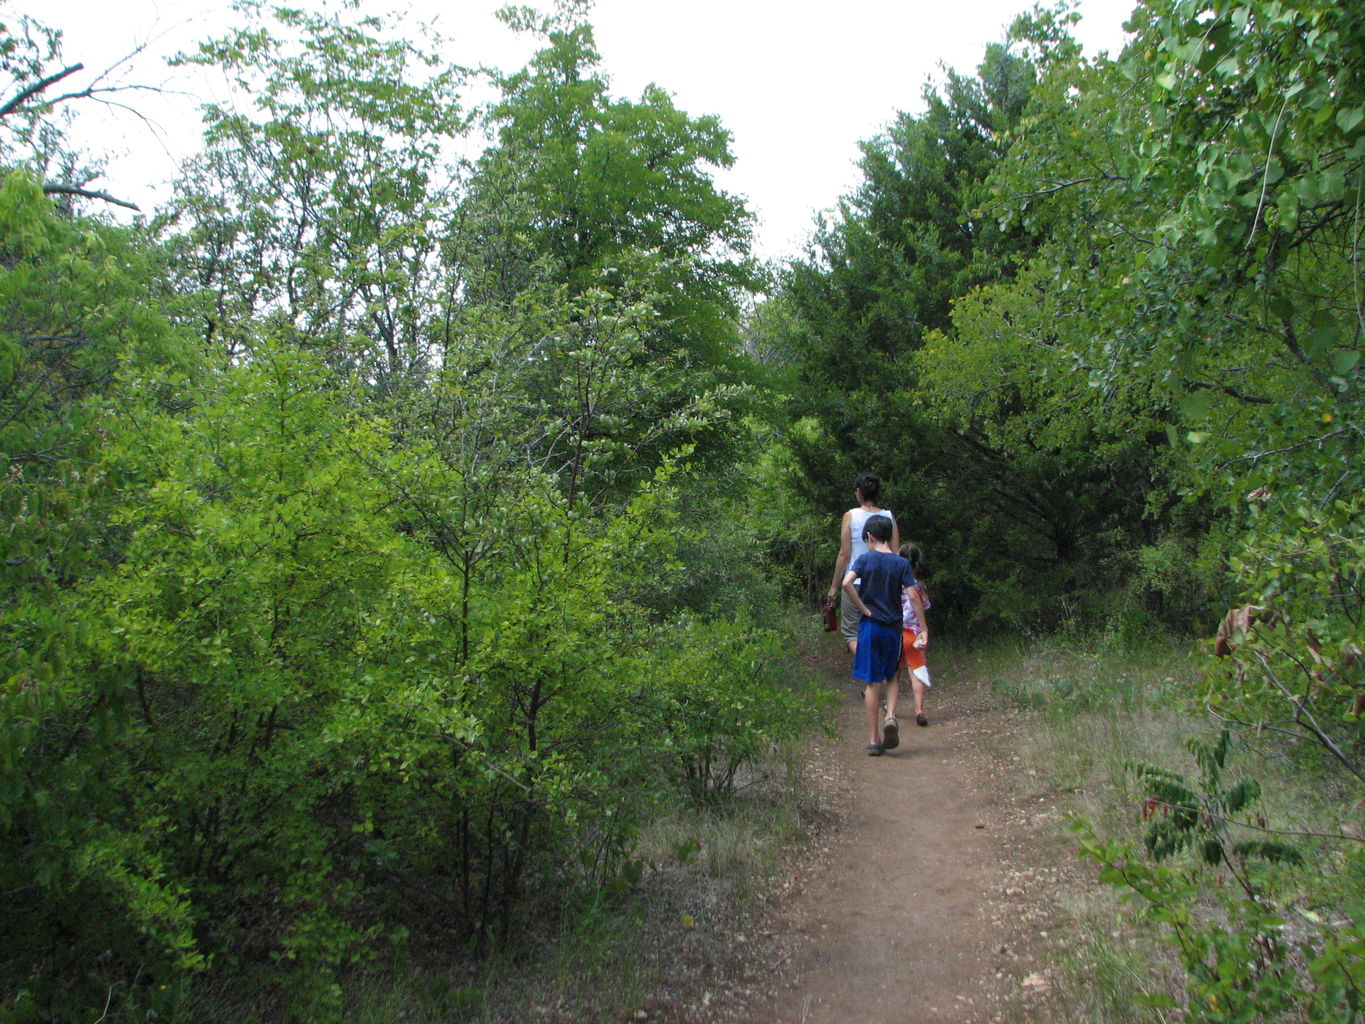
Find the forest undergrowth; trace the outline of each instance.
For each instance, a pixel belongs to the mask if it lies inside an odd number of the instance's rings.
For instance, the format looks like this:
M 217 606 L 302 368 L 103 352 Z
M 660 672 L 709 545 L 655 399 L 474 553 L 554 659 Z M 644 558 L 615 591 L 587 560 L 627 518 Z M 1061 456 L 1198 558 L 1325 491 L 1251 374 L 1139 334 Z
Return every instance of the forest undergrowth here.
M 518 942 L 491 956 L 479 955 L 461 942 L 417 944 L 381 951 L 374 961 L 342 979 L 345 1020 L 359 1024 L 387 1024 L 400 1020 L 414 1024 L 619 1021 L 632 1019 L 703 1020 L 712 999 L 733 988 L 753 969 L 744 935 L 781 872 L 833 819 L 827 796 L 810 773 L 809 744 L 833 727 L 828 723 L 771 744 L 742 770 L 725 797 L 704 803 L 680 797 L 659 806 L 642 827 L 625 871 L 599 889 L 541 894 L 534 921 Z M 239 990 L 196 994 L 176 1011 L 184 1020 L 265 1024 L 280 1020 L 280 1009 Z M 792 653 L 782 674 L 797 687 L 814 683 L 817 634 L 811 634 L 808 615 L 789 610 L 775 613 Z
M 1253 861 L 1254 895 L 1248 895 L 1225 865 L 1209 864 L 1203 844 L 1155 859 L 1147 835 L 1173 812 L 1150 797 L 1141 766 L 1156 763 L 1199 779 L 1201 738 L 1218 735 L 1218 724 L 1191 696 L 1211 654 L 1187 639 L 1064 634 L 944 647 L 937 667 L 944 678 L 974 680 L 1016 715 L 1022 727 L 1008 745 L 1019 766 L 1015 785 L 1043 792 L 1066 824 L 1051 848 L 1070 867 L 1058 873 L 1059 888 L 1045 895 L 1067 923 L 1049 963 L 1050 991 L 1016 1009 L 1023 1019 L 1060 1024 L 1160 1024 L 1193 1019 L 1351 1021 L 1341 988 L 1331 990 L 1321 960 L 1324 941 L 1350 942 L 1335 932 L 1365 884 L 1360 806 L 1316 750 L 1281 736 L 1232 735 L 1219 773 L 1223 792 L 1252 779 L 1260 797 L 1228 815 L 1229 851 L 1249 836 L 1284 843 L 1283 854 L 1257 869 L 1254 849 L 1236 855 Z M 642 877 L 589 903 L 547 908 L 533 945 L 494 965 L 433 950 L 404 962 L 392 976 L 356 975 L 351 993 L 356 1021 L 621 1020 L 643 1012 L 652 1019 L 704 1019 L 706 1001 L 742 976 L 744 955 L 734 947 L 780 872 L 832 819 L 816 781 L 803 775 L 802 739 L 771 749 L 762 766 L 723 806 L 674 805 L 643 829 L 638 854 Z M 1242 975 L 1201 979 L 1198 936 L 1218 932 L 1253 965 Z M 1131 872 L 1171 873 L 1163 888 L 1133 888 L 1117 873 L 1119 864 Z M 1358 965 L 1338 961 L 1344 984 L 1358 983 Z M 1204 813 L 1215 813 L 1209 779 L 1203 779 Z M 1266 916 L 1247 922 L 1248 899 Z M 786 623 L 799 649 L 800 623 Z M 1256 965 L 1256 950 L 1274 957 Z

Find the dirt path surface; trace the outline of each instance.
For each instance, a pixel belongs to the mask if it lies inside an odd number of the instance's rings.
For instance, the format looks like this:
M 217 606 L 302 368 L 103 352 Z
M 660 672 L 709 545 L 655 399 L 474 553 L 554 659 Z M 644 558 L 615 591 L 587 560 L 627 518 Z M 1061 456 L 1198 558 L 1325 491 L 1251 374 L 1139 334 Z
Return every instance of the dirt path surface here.
M 997 706 L 984 680 L 943 680 L 931 690 L 928 727 L 920 728 L 903 710 L 900 748 L 875 758 L 865 754 L 865 719 L 858 691 L 833 657 L 827 671 L 841 693 L 840 735 L 817 754 L 815 767 L 831 791 L 838 819 L 812 854 L 795 867 L 771 905 L 762 931 L 772 949 L 759 991 L 743 1018 L 756 1024 L 836 1024 L 867 1020 L 900 1024 L 1042 1020 L 1048 987 L 1045 954 L 1065 916 L 1058 899 L 1060 877 L 1077 871 L 1059 834 L 1050 795 L 1038 789 L 1013 755 L 1019 728 L 1007 709 Z

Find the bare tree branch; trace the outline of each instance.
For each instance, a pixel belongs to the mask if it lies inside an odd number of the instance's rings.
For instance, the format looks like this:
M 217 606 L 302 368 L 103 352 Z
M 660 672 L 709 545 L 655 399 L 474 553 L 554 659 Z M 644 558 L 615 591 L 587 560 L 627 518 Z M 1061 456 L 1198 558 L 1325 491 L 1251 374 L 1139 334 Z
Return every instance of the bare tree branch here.
M 85 68 L 83 63 L 77 63 L 36 82 L 23 90 L 0 108 L 0 117 L 13 113 L 25 102 L 51 85 Z
M 1290 703 L 1294 710 L 1294 720 L 1315 738 L 1343 767 L 1360 781 L 1365 783 L 1365 776 L 1348 755 L 1340 749 L 1330 736 L 1321 728 L 1309 709 L 1305 698 L 1296 697 L 1276 675 L 1267 656 L 1262 651 L 1256 651 L 1255 655 L 1260 664 L 1265 675 Z
M 1225 462 L 1218 468 L 1223 469 L 1238 462 L 1248 461 L 1255 464 L 1268 457 L 1297 450 L 1314 445 L 1319 445 L 1349 432 L 1347 428 L 1341 428 L 1317 437 L 1276 449 L 1236 457 Z
M 103 71 L 99 72 L 85 87 L 44 99 L 41 105 L 46 108 L 51 108 L 63 103 L 79 99 L 97 99 L 106 94 L 130 91 L 163 92 L 159 87 L 139 85 L 102 85 L 113 71 L 133 60 L 145 51 L 147 44 L 143 43 Z M 54 84 L 85 68 L 85 63 L 76 63 L 29 86 L 0 108 L 0 117 L 16 112 L 24 103 Z M 138 113 L 133 108 L 102 99 L 100 101 Z
M 53 107 L 69 101 L 83 99 L 92 99 L 114 106 L 121 106 L 125 109 L 132 109 L 122 104 L 118 104 L 111 100 L 102 99 L 107 94 L 126 92 L 152 92 L 160 94 L 162 90 L 156 86 L 132 85 L 117 85 L 99 86 L 97 80 L 84 89 L 58 95 L 44 101 L 44 107 Z
M 94 199 L 99 199 L 134 211 L 141 212 L 139 207 L 133 203 L 119 199 L 105 192 L 86 189 L 77 185 L 58 183 L 47 183 L 42 186 L 44 194 L 55 194 L 76 196 Z

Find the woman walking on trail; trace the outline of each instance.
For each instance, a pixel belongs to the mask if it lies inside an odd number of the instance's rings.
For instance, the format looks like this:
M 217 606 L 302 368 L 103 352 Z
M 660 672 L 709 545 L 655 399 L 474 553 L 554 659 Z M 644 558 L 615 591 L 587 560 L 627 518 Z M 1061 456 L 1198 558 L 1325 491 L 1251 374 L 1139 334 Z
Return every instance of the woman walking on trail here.
M 827 598 L 831 604 L 837 593 L 842 593 L 844 574 L 856 558 L 868 550 L 864 540 L 865 524 L 871 516 L 880 514 L 891 520 L 894 531 L 889 546 L 894 553 L 900 546 L 898 526 L 893 513 L 879 506 L 880 479 L 875 474 L 865 473 L 858 476 L 854 483 L 854 495 L 859 504 L 844 514 L 840 528 L 840 545 Z M 856 656 L 858 632 L 861 612 L 855 603 L 843 594 L 841 601 L 839 629 L 851 655 Z

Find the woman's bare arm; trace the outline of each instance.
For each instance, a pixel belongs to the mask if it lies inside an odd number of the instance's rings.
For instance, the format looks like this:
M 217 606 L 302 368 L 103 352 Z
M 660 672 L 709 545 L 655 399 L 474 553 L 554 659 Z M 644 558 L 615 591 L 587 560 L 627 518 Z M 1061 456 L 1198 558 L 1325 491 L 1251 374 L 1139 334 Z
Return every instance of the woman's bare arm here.
M 840 529 L 840 545 L 828 594 L 828 599 L 833 600 L 843 583 L 843 579 L 848 566 L 851 555 L 851 542 L 850 531 L 852 510 L 848 510 L 842 517 Z

